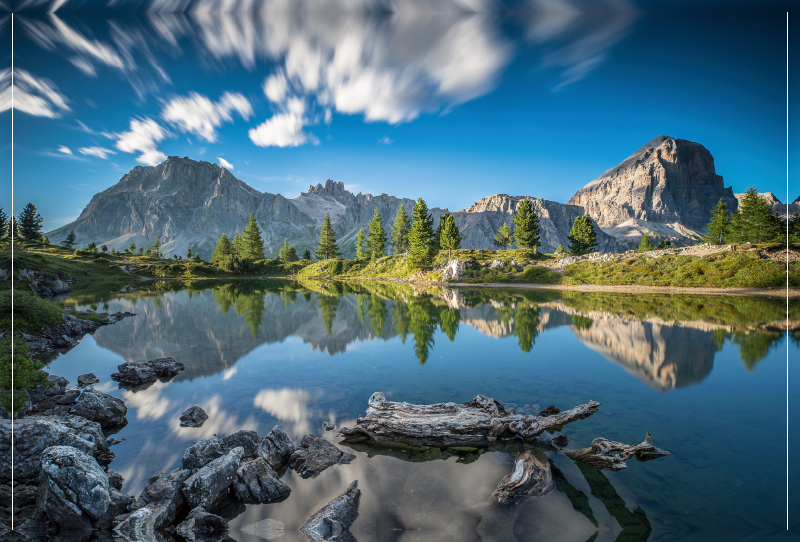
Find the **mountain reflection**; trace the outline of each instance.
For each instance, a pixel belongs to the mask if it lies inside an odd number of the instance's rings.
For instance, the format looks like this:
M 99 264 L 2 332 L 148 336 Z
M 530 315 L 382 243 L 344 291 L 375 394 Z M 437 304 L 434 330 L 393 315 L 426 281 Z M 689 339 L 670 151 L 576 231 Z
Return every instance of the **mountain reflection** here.
M 411 340 L 413 353 L 422 366 L 429 361 L 439 339 L 453 342 L 466 327 L 496 338 L 515 338 L 522 353 L 533 353 L 539 334 L 565 326 L 587 347 L 614 362 L 652 388 L 663 391 L 702 382 L 712 370 L 716 353 L 729 341 L 738 348 L 741 361 L 750 372 L 782 340 L 785 310 L 778 299 L 733 297 L 636 296 L 546 291 L 429 288 L 420 290 L 401 284 L 372 282 L 341 282 L 239 281 L 235 283 L 156 284 L 151 291 L 73 297 L 67 301 L 95 309 L 127 307 L 141 315 L 96 333 L 96 342 L 132 362 L 164 356 L 193 359 L 177 381 L 224 372 L 227 378 L 235 373 L 234 363 L 262 344 L 280 343 L 292 336 L 329 355 L 344 353 L 355 341 Z M 793 303 L 790 315 L 798 309 Z

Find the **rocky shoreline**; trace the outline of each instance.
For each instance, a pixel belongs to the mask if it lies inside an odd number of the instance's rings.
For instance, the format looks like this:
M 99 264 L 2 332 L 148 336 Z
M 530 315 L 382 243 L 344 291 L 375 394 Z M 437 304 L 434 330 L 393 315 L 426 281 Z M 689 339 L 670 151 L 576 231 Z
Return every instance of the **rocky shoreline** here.
M 19 335 L 27 342 L 31 355 L 50 354 L 56 352 L 65 353 L 75 347 L 86 334 L 92 334 L 101 327 L 117 323 L 125 318 L 135 316 L 135 314 L 130 312 L 104 313 L 98 314 L 92 311 L 84 311 L 78 314 L 87 317 L 95 317 L 96 321 L 74 315 L 66 312 L 62 313 L 63 322 L 42 328 L 38 333 L 23 333 Z

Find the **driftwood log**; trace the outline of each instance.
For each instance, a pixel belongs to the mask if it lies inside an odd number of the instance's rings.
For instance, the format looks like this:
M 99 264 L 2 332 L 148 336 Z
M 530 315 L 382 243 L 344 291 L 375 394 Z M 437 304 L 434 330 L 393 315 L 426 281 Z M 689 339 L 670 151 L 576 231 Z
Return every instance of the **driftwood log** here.
M 636 445 L 629 445 L 608 440 L 604 438 L 596 438 L 592 443 L 591 447 L 577 450 L 562 450 L 571 459 L 605 470 L 617 471 L 627 468 L 626 461 L 632 457 L 640 461 L 646 461 L 669 455 L 671 453 L 655 446 L 648 431 L 643 443 Z
M 366 440 L 378 442 L 394 442 L 417 446 L 485 446 L 499 439 L 519 437 L 526 439 L 537 437 L 549 429 L 588 417 L 599 410 L 600 403 L 594 401 L 548 416 L 524 416 L 505 408 L 496 400 L 480 395 L 466 404 L 442 403 L 428 405 L 419 405 L 387 401 L 383 393 L 377 392 L 369 398 L 369 406 L 365 417 L 359 417 L 355 426 L 341 429 L 338 434 L 351 441 Z

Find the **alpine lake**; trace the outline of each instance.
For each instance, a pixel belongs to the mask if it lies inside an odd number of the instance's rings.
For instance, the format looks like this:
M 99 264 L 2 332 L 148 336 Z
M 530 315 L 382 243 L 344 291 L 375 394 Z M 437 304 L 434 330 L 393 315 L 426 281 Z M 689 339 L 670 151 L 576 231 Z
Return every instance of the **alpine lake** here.
M 229 520 L 229 537 L 239 542 L 307 540 L 297 529 L 305 519 L 356 480 L 362 493 L 359 514 L 350 531 L 358 541 L 507 541 L 590 542 L 684 540 L 795 540 L 800 529 L 800 514 L 790 513 L 787 533 L 787 492 L 795 512 L 800 501 L 800 416 L 789 416 L 787 444 L 787 390 L 793 398 L 800 391 L 798 331 L 786 331 L 787 300 L 764 297 L 592 293 L 514 288 L 422 288 L 387 282 L 286 281 L 186 282 L 138 283 L 121 291 L 80 291 L 62 300 L 70 307 L 99 312 L 131 311 L 137 315 L 97 330 L 68 352 L 47 360 L 47 371 L 76 383 L 78 375 L 94 372 L 101 381 L 94 387 L 126 401 L 128 424 L 114 434 L 116 458 L 109 468 L 124 476 L 123 492 L 138 496 L 152 474 L 180 467 L 184 450 L 195 441 L 249 429 L 263 436 L 278 424 L 297 445 L 306 433 L 323 437 L 357 458 L 349 464 L 332 466 L 315 478 L 303 479 L 289 469 L 280 479 L 293 490 L 284 502 L 262 505 L 227 504 L 219 513 Z M 511 454 L 477 448 L 439 449 L 344 442 L 322 422 L 353 427 L 373 392 L 383 392 L 387 400 L 421 404 L 470 401 L 481 393 L 520 413 L 534 415 L 552 404 L 563 410 L 594 400 L 603 403 L 599 413 L 562 427 L 571 448 L 589 447 L 595 437 L 636 445 L 650 432 L 654 443 L 672 454 L 649 462 L 628 461 L 627 470 L 603 471 L 574 462 L 562 453 L 542 452 L 552 468 L 553 491 L 506 506 L 493 501 L 492 491 L 516 466 Z M 170 381 L 131 392 L 109 378 L 124 361 L 140 362 L 170 355 L 187 368 Z M 201 428 L 180 427 L 180 413 L 196 404 L 210 415 Z M 800 303 L 791 300 L 788 317 L 800 321 Z M 253 525 L 268 518 L 273 527 L 258 533 Z

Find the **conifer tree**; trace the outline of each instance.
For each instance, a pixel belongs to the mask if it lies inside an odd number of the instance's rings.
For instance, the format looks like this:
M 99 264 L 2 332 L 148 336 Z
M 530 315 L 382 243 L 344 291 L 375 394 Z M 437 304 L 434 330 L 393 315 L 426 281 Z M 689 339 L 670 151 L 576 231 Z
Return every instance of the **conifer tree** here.
M 288 247 L 286 255 L 286 261 L 291 262 L 299 261 L 297 260 L 300 258 L 298 258 L 295 246 L 293 244 Z
M 518 206 L 516 214 L 514 216 L 514 234 L 517 247 L 525 249 L 533 249 L 536 253 L 541 243 L 540 238 L 539 221 L 538 216 L 532 206 L 531 201 L 527 199 L 523 199 Z
M 156 241 L 153 243 L 151 251 L 151 255 L 156 258 L 161 258 L 161 236 L 157 235 Z
M 62 242 L 62 246 L 68 249 L 72 249 L 76 242 L 76 236 L 75 231 L 76 230 L 72 229 L 64 241 Z
M 460 246 L 460 233 L 452 214 L 446 213 L 440 220 L 439 233 L 439 248 L 448 250 L 448 258 L 450 258 L 452 249 L 458 249 Z
M 6 237 L 14 240 L 18 239 L 21 235 L 19 224 L 16 218 L 12 215 L 9 220 L 6 231 Z
M 591 252 L 596 245 L 596 233 L 591 218 L 587 216 L 576 217 L 568 237 L 570 252 L 574 255 L 579 255 Z
M 224 232 L 220 238 L 212 254 L 211 263 L 217 266 L 222 266 L 226 259 L 231 257 L 233 254 L 233 249 L 230 241 Z
M 104 243 L 101 247 L 101 249 L 103 253 L 107 253 L 108 251 L 108 246 L 105 244 Z
M 191 259 L 193 254 L 192 253 L 191 248 L 188 248 L 187 251 L 186 255 L 187 259 Z
M 281 248 L 279 249 L 278 258 L 281 261 L 285 261 L 283 262 L 290 261 L 286 258 L 288 258 L 288 241 L 285 239 L 283 244 Z
M 96 252 L 97 250 L 97 246 L 95 242 L 93 241 L 89 243 L 88 242 L 87 249 Z
M 512 231 L 506 223 L 504 223 L 499 229 L 493 241 L 493 243 L 497 248 L 502 250 L 506 249 L 512 245 L 514 241 Z
M 393 248 L 393 252 L 395 255 L 403 253 L 408 250 L 409 242 L 409 235 L 411 227 L 403 204 L 401 204 L 396 216 L 394 224 L 391 230 Z
M 42 225 L 43 219 L 40 214 L 38 214 L 37 209 L 32 203 L 28 203 L 19 216 L 19 225 L 21 236 L 28 240 L 37 240 L 41 238 L 42 234 Z
M 265 259 L 265 257 L 262 237 L 262 233 L 257 224 L 254 212 L 251 212 L 248 223 L 242 234 L 243 240 L 243 252 L 242 256 L 244 260 L 251 262 Z
M 339 258 L 339 250 L 336 242 L 335 233 L 331 225 L 329 213 L 326 210 L 326 212 L 321 229 L 317 253 L 317 257 L 322 260 Z
M 739 204 L 739 212 L 733 216 L 731 222 L 732 230 L 731 234 L 732 240 L 742 243 L 765 243 L 779 240 L 781 236 L 781 220 L 774 214 L 768 202 L 759 196 L 758 191 L 753 187 L 749 187 Z
M 303 258 L 305 260 L 311 260 L 311 254 L 309 249 L 307 249 L 304 251 Z
M 414 267 L 420 268 L 428 266 L 432 263 L 437 252 L 437 247 L 433 245 L 434 239 L 433 220 L 423 199 L 419 198 L 413 209 L 413 218 L 412 227 L 408 237 L 409 246 L 408 250 L 411 263 Z
M 128 248 L 128 249 L 131 253 L 135 253 L 136 249 L 136 247 L 135 242 L 132 241 Z M 71 231 L 74 232 L 74 230 Z
M 356 251 L 356 260 L 362 260 L 366 259 L 367 254 L 364 243 L 365 239 L 363 228 L 360 228 L 356 238 L 356 245 L 355 243 Z
M 6 230 L 8 222 L 8 216 L 5 212 L 4 213 L 2 208 L 0 206 L 0 237 L 4 237 L 5 235 Z
M 367 251 L 371 260 L 374 260 L 383 256 L 384 256 L 387 239 L 382 223 L 382 219 L 380 213 L 376 207 L 372 220 L 369 222 L 369 232 L 367 236 Z
M 707 226 L 707 233 L 702 237 L 706 242 L 711 244 L 718 245 L 724 244 L 730 235 L 732 227 L 727 205 L 721 198 L 712 212 L 712 216 L 711 220 Z
M 789 239 L 789 243 L 794 244 L 800 244 L 800 211 L 795 211 L 794 215 L 789 219 L 788 229 Z
M 657 247 L 658 250 L 669 249 L 673 247 L 673 245 L 671 241 L 667 240 L 661 240 Z
M 232 251 L 234 256 L 239 259 L 243 261 L 245 252 L 244 241 L 240 233 L 238 231 L 234 236 L 234 238 L 231 243 Z
M 636 250 L 638 252 L 645 252 L 650 251 L 654 249 L 653 245 L 646 233 L 643 233 L 643 236 L 639 246 Z

